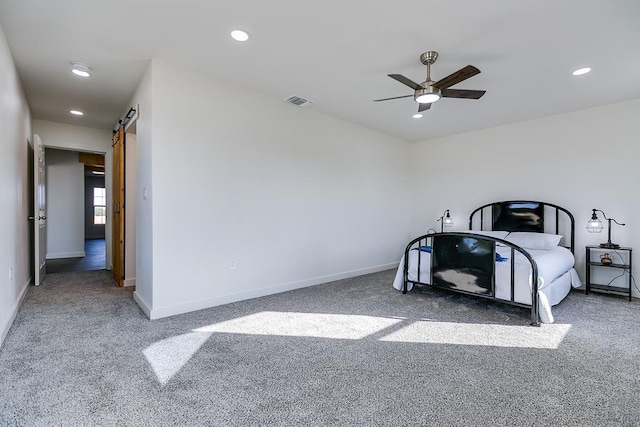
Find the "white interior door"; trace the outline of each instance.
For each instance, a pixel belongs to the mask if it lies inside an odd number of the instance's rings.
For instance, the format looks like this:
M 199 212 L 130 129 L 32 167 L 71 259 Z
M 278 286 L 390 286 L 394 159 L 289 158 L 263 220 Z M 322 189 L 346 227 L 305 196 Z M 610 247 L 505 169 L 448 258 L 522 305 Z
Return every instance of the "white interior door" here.
M 40 285 L 46 273 L 46 222 L 45 159 L 45 148 L 39 136 L 40 135 L 34 134 L 34 248 L 35 276 L 34 281 L 35 285 Z

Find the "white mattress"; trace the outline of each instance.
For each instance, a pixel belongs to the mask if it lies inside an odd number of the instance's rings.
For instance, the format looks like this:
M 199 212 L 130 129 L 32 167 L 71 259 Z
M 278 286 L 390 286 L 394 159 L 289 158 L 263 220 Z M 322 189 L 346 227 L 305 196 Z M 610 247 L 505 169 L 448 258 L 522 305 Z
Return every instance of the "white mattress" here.
M 544 323 L 553 323 L 551 307 L 558 304 L 569 292 L 572 286 L 577 287 L 582 286 L 577 273 L 573 268 L 575 261 L 573 254 L 566 248 L 559 246 L 549 250 L 528 250 L 529 254 L 534 258 L 538 267 L 538 283 L 540 320 Z M 515 302 L 531 305 L 531 269 L 529 261 L 520 253 L 515 250 Z M 496 298 L 510 301 L 511 251 L 509 247 L 497 245 L 496 252 L 509 260 L 502 262 L 496 262 Z M 430 274 L 431 254 L 423 251 L 420 254 L 420 282 L 429 284 L 431 280 Z M 418 250 L 410 250 L 409 255 L 408 275 L 409 280 L 418 281 Z M 404 256 L 402 257 L 394 280 L 393 287 L 401 291 L 403 287 Z M 412 289 L 412 284 L 408 283 L 407 291 Z

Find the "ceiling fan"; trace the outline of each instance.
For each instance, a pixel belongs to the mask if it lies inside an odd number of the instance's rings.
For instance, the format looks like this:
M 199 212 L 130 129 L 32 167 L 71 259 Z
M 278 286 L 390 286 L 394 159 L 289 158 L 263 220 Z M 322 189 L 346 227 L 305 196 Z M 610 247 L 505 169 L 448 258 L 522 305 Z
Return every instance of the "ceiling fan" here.
M 374 100 L 376 102 L 412 97 L 419 103 L 418 113 L 429 109 L 432 103 L 438 100 L 442 97 L 449 98 L 478 99 L 482 97 L 486 91 L 480 90 L 454 89 L 449 89 L 449 87 L 459 83 L 475 75 L 481 73 L 479 69 L 471 65 L 466 66 L 444 78 L 436 82 L 432 81 L 430 77 L 430 67 L 436 60 L 438 56 L 438 52 L 434 51 L 427 51 L 420 55 L 420 59 L 423 64 L 427 66 L 427 77 L 425 81 L 419 84 L 400 74 L 389 74 L 388 76 L 413 89 L 415 94 Z

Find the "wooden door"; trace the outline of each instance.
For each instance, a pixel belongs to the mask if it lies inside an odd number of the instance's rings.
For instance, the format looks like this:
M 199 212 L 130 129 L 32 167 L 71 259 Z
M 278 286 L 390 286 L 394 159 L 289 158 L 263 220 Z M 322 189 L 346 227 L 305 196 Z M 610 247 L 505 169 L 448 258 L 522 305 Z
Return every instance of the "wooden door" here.
M 124 269 L 125 249 L 124 245 L 125 219 L 124 193 L 125 189 L 125 157 L 124 152 L 125 139 L 124 128 L 121 126 L 113 136 L 113 182 L 112 189 L 113 193 L 112 218 L 112 246 L 113 250 L 112 263 L 112 271 L 114 279 L 119 286 L 123 286 L 124 282 Z
M 35 286 L 40 285 L 43 280 L 46 273 L 46 190 L 45 185 L 46 181 L 45 176 L 45 148 L 38 134 L 34 134 L 34 145 L 33 143 L 34 152 L 34 216 L 29 218 L 34 220 L 34 260 L 35 264 L 34 281 Z

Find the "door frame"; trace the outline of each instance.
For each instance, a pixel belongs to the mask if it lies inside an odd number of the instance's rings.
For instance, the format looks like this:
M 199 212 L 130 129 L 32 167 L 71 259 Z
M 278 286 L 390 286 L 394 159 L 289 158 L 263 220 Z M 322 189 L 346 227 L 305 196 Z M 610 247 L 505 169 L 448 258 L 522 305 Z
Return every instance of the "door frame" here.
M 110 143 L 101 149 L 93 145 L 75 144 L 67 145 L 65 139 L 59 138 L 54 138 L 46 139 L 43 142 L 45 149 L 48 148 L 79 152 L 95 153 L 105 155 L 105 183 L 107 198 L 107 215 L 105 227 L 105 236 L 106 254 L 105 266 L 107 270 L 111 270 L 112 262 L 111 233 L 111 219 L 110 214 L 112 199 L 111 179 L 112 171 L 112 151 Z M 34 244 L 30 235 L 30 253 L 34 253 L 35 249 Z M 28 140 L 32 148 L 34 147 L 33 137 Z M 35 265 L 35 258 L 30 263 L 32 267 Z M 32 272 L 32 281 L 35 281 L 35 273 Z M 34 199 L 33 195 L 31 195 L 30 199 Z M 33 132 L 34 136 L 37 132 Z M 63 143 L 56 143 L 59 141 Z M 32 189 L 29 191 L 33 191 L 33 185 Z M 34 227 L 30 227 L 32 230 Z

